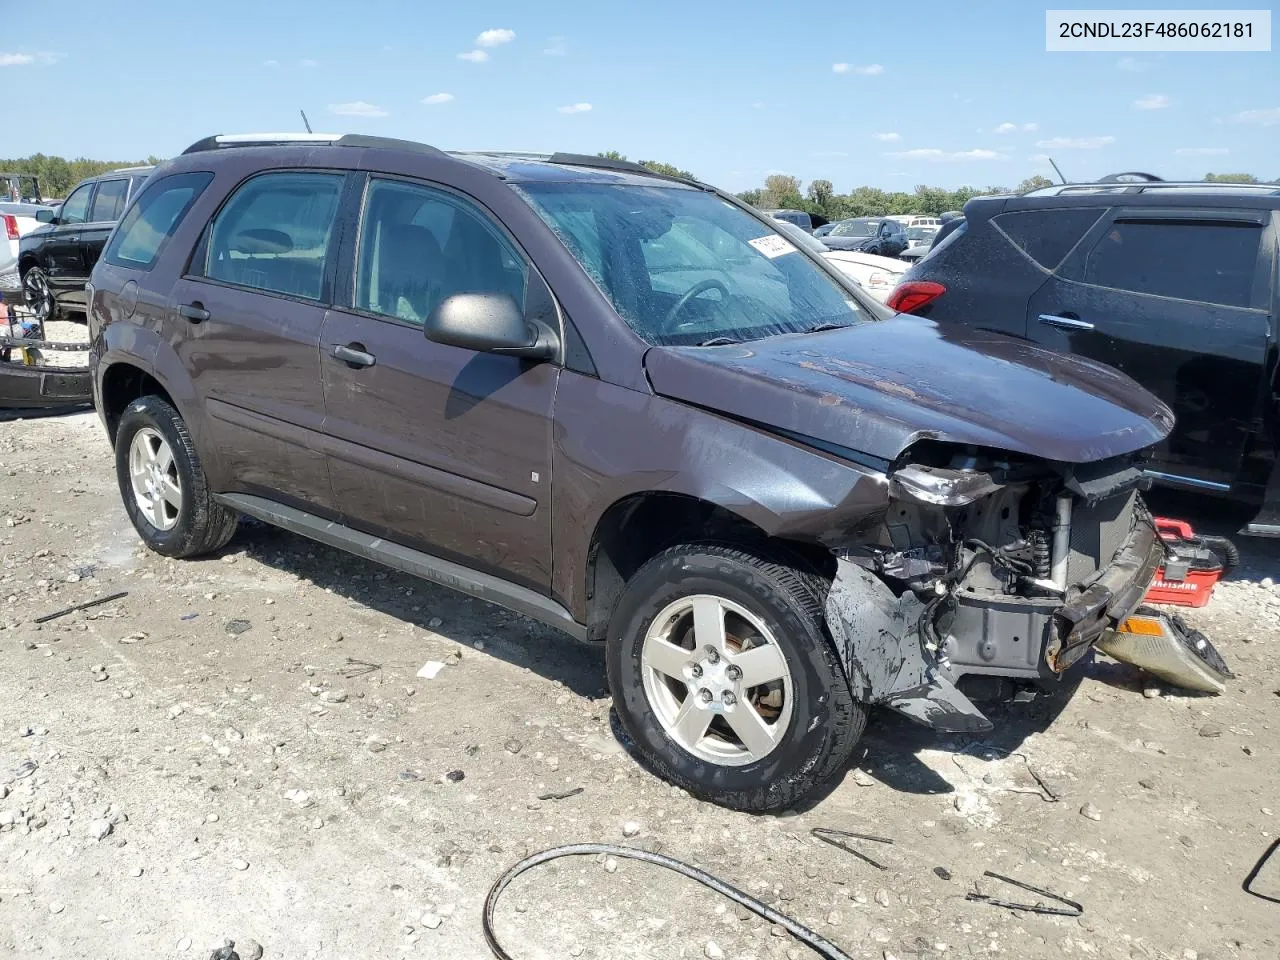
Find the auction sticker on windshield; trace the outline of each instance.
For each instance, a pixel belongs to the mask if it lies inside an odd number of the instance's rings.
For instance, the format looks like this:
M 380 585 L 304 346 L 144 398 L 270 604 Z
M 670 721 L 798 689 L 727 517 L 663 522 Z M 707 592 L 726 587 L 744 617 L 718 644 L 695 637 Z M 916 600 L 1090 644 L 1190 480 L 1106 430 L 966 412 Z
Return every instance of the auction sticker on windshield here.
M 770 260 L 796 251 L 796 247 L 779 235 L 775 234 L 770 234 L 747 241 L 750 245 Z

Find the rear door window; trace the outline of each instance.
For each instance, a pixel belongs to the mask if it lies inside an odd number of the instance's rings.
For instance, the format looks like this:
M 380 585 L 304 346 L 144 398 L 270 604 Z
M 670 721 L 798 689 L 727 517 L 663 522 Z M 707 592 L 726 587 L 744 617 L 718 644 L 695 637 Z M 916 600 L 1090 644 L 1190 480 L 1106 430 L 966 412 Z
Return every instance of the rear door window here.
M 1014 245 L 1044 269 L 1052 272 L 1105 212 L 1103 208 L 1060 208 L 1017 211 L 993 217 L 993 223 Z
M 120 218 L 127 197 L 129 180 L 125 179 L 101 181 L 94 197 L 89 217 L 89 222 L 111 222 Z
M 1082 281 L 1095 285 L 1186 300 L 1240 307 L 1251 307 L 1262 232 L 1261 224 L 1238 221 L 1153 220 L 1117 219 L 1096 242 L 1085 262 Z
M 103 256 L 107 262 L 123 267 L 146 270 L 152 267 L 165 243 L 178 227 L 192 205 L 213 178 L 212 173 L 201 172 L 174 175 L 152 182 L 139 197 L 112 235 Z
M 241 186 L 219 212 L 210 227 L 203 275 L 211 279 L 263 291 L 314 300 L 323 298 L 325 263 L 329 253 L 332 230 L 344 181 L 343 174 L 288 171 L 258 175 Z
M 80 187 L 71 194 L 63 203 L 59 212 L 59 223 L 64 224 L 77 224 L 85 222 L 88 211 L 90 197 L 94 184 L 90 183 Z

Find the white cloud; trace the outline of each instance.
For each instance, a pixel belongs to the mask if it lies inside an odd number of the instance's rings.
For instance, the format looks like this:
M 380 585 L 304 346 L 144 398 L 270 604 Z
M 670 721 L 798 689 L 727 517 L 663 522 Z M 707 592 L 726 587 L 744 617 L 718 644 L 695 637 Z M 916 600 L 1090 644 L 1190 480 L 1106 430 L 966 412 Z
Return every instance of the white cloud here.
M 1036 132 L 1039 128 L 1039 124 L 1035 122 L 1027 122 L 1027 123 L 1022 124 L 1021 130 L 1028 132 Z
M 273 59 L 268 59 L 263 62 L 264 67 L 272 68 L 276 68 L 280 66 L 279 60 Z
M 389 112 L 375 105 L 362 101 L 349 102 L 332 104 L 328 104 L 329 111 L 335 115 L 374 118 L 387 117 Z
M 1271 108 L 1252 109 L 1239 112 L 1227 118 L 1228 122 L 1256 124 L 1264 126 L 1271 126 L 1280 123 L 1280 106 Z
M 485 50 L 479 49 L 475 49 L 470 51 L 457 54 L 458 59 L 475 63 L 482 63 L 488 60 L 489 56 Z
M 1223 156 L 1229 154 L 1229 149 L 1225 147 L 1187 147 L 1185 148 L 1178 148 L 1173 151 L 1176 155 L 1191 156 Z
M 1145 72 L 1148 68 L 1148 64 L 1133 57 L 1123 57 L 1117 61 L 1116 68 L 1122 71 L 1136 73 Z
M 993 150 L 977 148 L 965 151 L 948 152 L 937 148 L 919 148 L 910 150 L 886 153 L 886 156 L 911 160 L 942 161 L 991 160 L 1000 160 L 1007 159 L 1006 155 Z
M 585 102 L 580 102 L 569 105 L 563 106 L 557 108 L 558 112 L 566 114 L 573 114 L 589 112 L 592 110 L 592 104 Z
M 21 53 L 0 53 L 0 67 L 28 65 L 35 62 L 35 56 L 31 54 Z
M 551 56 L 564 56 L 568 53 L 566 37 L 560 36 L 553 36 L 548 39 L 548 45 L 543 51 L 544 55 Z
M 1133 103 L 1134 108 L 1145 110 L 1153 110 L 1167 108 L 1170 104 L 1170 99 L 1167 95 L 1159 94 L 1149 94 L 1135 100 Z
M 490 29 L 482 32 L 475 38 L 475 44 L 479 47 L 496 47 L 510 42 L 515 39 L 515 32 L 508 29 Z
M 436 93 L 422 98 L 421 103 L 428 105 L 436 105 L 446 103 L 454 100 L 454 95 L 447 93 Z
M 852 65 L 848 63 L 834 63 L 832 67 L 833 72 L 838 74 L 853 73 L 858 75 L 869 76 L 881 74 L 884 72 L 884 67 L 879 64 L 857 65 Z
M 314 68 L 319 65 L 318 61 L 308 58 L 304 58 L 299 61 L 299 66 L 306 68 Z
M 1002 134 L 1012 132 L 1018 129 L 1017 124 L 1010 122 L 1005 122 L 998 125 L 993 132 L 997 134 Z
M 1035 145 L 1043 149 L 1097 149 L 1113 143 L 1115 138 L 1111 136 L 1094 136 L 1077 138 L 1059 137 L 1036 141 Z
M 901 134 L 894 132 L 882 132 L 878 133 L 872 133 L 872 138 L 882 142 L 897 142 L 902 139 Z

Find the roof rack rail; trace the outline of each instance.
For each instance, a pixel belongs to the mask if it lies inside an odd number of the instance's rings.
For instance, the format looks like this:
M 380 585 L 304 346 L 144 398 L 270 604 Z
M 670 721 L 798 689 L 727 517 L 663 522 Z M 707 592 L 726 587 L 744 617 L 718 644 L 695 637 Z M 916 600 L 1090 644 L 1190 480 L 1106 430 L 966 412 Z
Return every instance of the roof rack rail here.
M 437 148 L 419 142 L 382 137 L 352 134 L 298 133 L 249 133 L 245 134 L 222 134 L 205 137 L 189 146 L 182 154 L 188 154 L 233 147 L 270 146 L 296 144 L 329 145 L 356 147 L 380 147 L 433 155 L 443 155 Z
M 1239 190 L 1247 192 L 1280 193 L 1280 183 L 1259 183 L 1255 184 L 1200 181 L 1175 181 L 1129 182 L 1120 181 L 1056 185 L 1028 192 L 1027 196 L 1055 196 L 1078 193 L 1127 193 L 1131 194 L 1166 191 L 1179 191 L 1188 192 L 1197 191 L 1214 192 Z
M 565 152 L 555 152 L 546 159 L 551 163 L 615 170 L 653 176 L 654 172 L 639 163 L 631 161 L 590 155 Z

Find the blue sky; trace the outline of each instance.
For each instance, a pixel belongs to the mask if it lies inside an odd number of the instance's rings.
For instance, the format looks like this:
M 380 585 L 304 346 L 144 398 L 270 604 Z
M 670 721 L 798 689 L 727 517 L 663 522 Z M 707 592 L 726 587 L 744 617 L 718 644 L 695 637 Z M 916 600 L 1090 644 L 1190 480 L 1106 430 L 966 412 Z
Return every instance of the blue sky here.
M 299 107 L 318 131 L 359 132 L 423 140 L 447 149 L 620 150 L 633 159 L 665 159 L 733 191 L 759 185 L 770 171 L 832 180 L 839 192 L 862 184 L 909 190 L 915 185 L 1013 185 L 1030 174 L 1053 174 L 1044 156 L 1051 155 L 1072 180 L 1132 169 L 1195 179 L 1207 171 L 1245 171 L 1280 178 L 1280 68 L 1276 53 L 1105 54 L 1044 52 L 1044 5 L 915 0 L 899 3 L 667 2 L 403 2 L 399 0 L 217 0 L 135 0 L 123 5 L 61 0 L 56 20 L 45 3 L 9 7 L 0 36 L 0 85 L 12 112 L 0 138 L 0 156 L 46 153 L 120 160 L 172 155 L 209 133 L 300 129 Z

